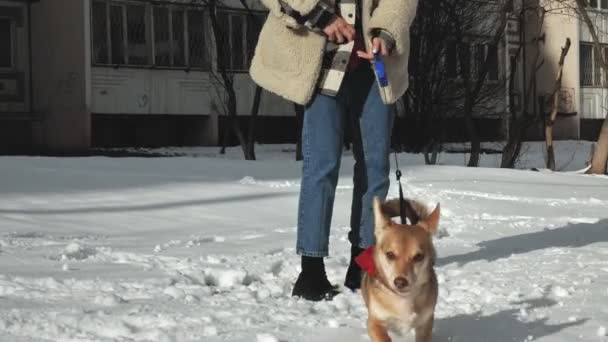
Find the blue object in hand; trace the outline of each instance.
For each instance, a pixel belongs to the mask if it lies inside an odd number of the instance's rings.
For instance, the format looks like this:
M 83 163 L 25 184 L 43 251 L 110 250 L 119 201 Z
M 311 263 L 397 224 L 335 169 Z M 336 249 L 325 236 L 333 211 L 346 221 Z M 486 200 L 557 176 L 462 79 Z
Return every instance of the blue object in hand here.
M 386 76 L 385 70 L 385 66 L 378 52 L 374 52 L 376 53 L 373 53 L 374 58 L 374 62 L 376 73 L 380 87 L 384 87 L 388 86 L 388 80 Z

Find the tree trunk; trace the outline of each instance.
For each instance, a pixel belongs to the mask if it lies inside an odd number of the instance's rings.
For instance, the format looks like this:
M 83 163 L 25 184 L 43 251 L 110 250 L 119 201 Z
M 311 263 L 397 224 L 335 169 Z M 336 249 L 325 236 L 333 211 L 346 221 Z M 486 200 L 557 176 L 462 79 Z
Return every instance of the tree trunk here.
M 571 42 L 569 38 L 567 38 L 566 43 L 562 50 L 559 61 L 559 68 L 557 77 L 552 94 L 552 109 L 549 117 L 546 121 L 545 130 L 545 134 L 547 153 L 547 168 L 555 171 L 556 168 L 555 163 L 555 156 L 553 142 L 553 127 L 557 118 L 559 95 L 559 91 L 561 87 L 562 81 L 564 60 L 569 50 Z
M 232 129 L 240 143 L 244 156 L 247 156 L 247 150 L 245 138 L 240 128 L 237 118 L 237 100 L 233 80 L 226 70 L 225 61 L 221 56 L 226 56 L 225 50 L 227 46 L 225 39 L 225 32 L 221 31 L 223 29 L 219 24 L 216 13 L 217 0 L 211 0 L 208 2 L 209 8 L 209 13 L 211 25 L 215 40 L 216 54 L 219 56 L 217 64 L 223 83 L 223 86 L 228 96 L 227 110 L 228 114 L 228 124 Z M 225 145 L 222 149 L 221 153 L 225 151 Z M 224 135 L 227 139 L 227 134 Z M 224 140 L 224 145 L 227 143 Z
M 220 154 L 225 154 L 228 141 L 229 137 L 230 130 L 230 126 L 228 120 L 230 120 L 230 118 L 229 117 L 227 121 L 225 124 L 222 137 L 221 140 L 221 145 Z
M 507 143 L 503 149 L 500 168 L 514 168 L 520 156 L 525 135 L 528 128 L 541 120 L 540 110 L 538 116 L 531 115 L 527 113 L 528 105 L 530 101 L 530 97 L 533 96 L 533 89 L 537 79 L 537 74 L 544 63 L 544 59 L 541 59 L 541 53 L 542 49 L 539 42 L 544 41 L 544 35 L 543 31 L 546 12 L 542 10 L 539 20 L 538 30 L 533 40 L 536 44 L 536 52 L 531 64 L 534 67 L 527 85 L 524 76 L 524 88 L 522 93 L 523 99 L 523 112 L 518 116 L 516 112 L 512 110 L 509 127 Z M 514 76 L 517 72 L 517 63 L 512 63 L 511 68 L 509 90 L 514 89 Z M 526 55 L 525 50 L 526 43 L 524 37 L 520 37 L 521 41 L 517 51 L 516 56 L 520 56 L 520 52 Z M 521 16 L 524 16 L 526 9 L 522 8 Z
M 439 144 L 434 139 L 431 143 L 426 146 L 424 152 L 425 164 L 428 165 L 436 165 L 439 149 Z
M 521 152 L 521 148 L 523 143 L 523 139 L 527 128 L 537 120 L 533 117 L 529 116 L 523 116 L 513 121 L 510 131 L 510 135 L 507 143 L 503 150 L 501 164 L 501 168 L 514 168 Z
M 246 158 L 247 154 L 246 141 L 244 136 L 239 125 L 238 119 L 236 114 L 237 98 L 231 81 L 228 91 L 229 97 L 228 103 L 228 107 L 229 121 L 230 119 L 232 129 L 236 136 L 241 146 L 244 155 Z
M 471 144 L 471 154 L 467 166 L 470 167 L 478 167 L 479 163 L 481 148 L 481 144 L 479 136 L 477 132 L 473 118 L 473 109 L 468 99 L 465 98 L 464 114 L 464 118 L 465 128 L 468 133 Z M 468 98 L 471 96 L 466 96 Z
M 608 115 L 603 123 L 593 156 L 591 163 L 591 167 L 588 172 L 591 174 L 602 174 L 606 173 L 606 165 L 608 158 Z M 577 8 L 591 35 L 596 56 L 601 56 L 603 57 L 595 59 L 599 61 L 604 73 L 608 73 L 608 62 L 602 51 L 602 47 L 597 32 L 597 30 L 592 20 L 589 16 L 587 9 L 587 0 L 576 0 Z
M 299 161 L 303 160 L 302 145 L 302 133 L 304 114 L 304 107 L 298 104 L 294 103 L 294 110 L 296 114 L 297 127 L 297 131 L 296 133 L 297 137 L 296 148 L 296 160 Z
M 262 88 L 260 86 L 256 86 L 253 104 L 252 104 L 248 133 L 246 154 L 245 156 L 246 160 L 256 160 L 255 151 L 255 128 L 256 120 L 258 116 L 261 99 L 262 92 Z
M 602 126 L 593 155 L 591 163 L 591 167 L 588 173 L 593 174 L 605 174 L 607 166 L 608 158 L 608 114 L 603 122 Z

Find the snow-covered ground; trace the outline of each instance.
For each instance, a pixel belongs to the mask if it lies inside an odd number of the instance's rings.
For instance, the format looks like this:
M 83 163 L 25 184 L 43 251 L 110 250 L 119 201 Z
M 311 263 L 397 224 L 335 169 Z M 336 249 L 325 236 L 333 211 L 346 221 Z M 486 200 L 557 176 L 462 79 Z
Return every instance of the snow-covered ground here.
M 230 149 L 228 156 L 216 157 L 217 149 L 169 149 L 161 152 L 186 154 L 175 158 L 60 158 L 0 157 L 0 341 L 204 341 L 215 342 L 322 341 L 349 342 L 368 341 L 364 327 L 366 311 L 358 294 L 344 293 L 330 302 L 312 303 L 290 298 L 291 285 L 298 273 L 299 260 L 294 251 L 296 211 L 299 187 L 300 164 L 293 160 L 293 146 L 267 146 L 258 148 L 258 162 L 242 161 L 238 149 Z M 422 156 L 401 154 L 406 195 L 431 203 L 442 202 L 442 237 L 436 240 L 440 289 L 434 341 L 474 342 L 531 341 L 608 341 L 608 177 L 573 174 L 461 167 L 467 157 L 461 154 L 441 154 L 438 166 L 424 166 Z M 346 238 L 351 194 L 352 156 L 345 154 L 336 201 L 328 271 L 331 281 L 341 285 L 347 266 L 349 245 Z M 589 153 L 588 143 L 557 143 L 558 165 L 562 170 L 582 169 Z M 521 168 L 543 167 L 542 145 L 532 143 L 521 161 Z M 499 155 L 489 155 L 482 158 L 483 166 L 496 166 Z M 389 196 L 398 194 L 394 181 Z

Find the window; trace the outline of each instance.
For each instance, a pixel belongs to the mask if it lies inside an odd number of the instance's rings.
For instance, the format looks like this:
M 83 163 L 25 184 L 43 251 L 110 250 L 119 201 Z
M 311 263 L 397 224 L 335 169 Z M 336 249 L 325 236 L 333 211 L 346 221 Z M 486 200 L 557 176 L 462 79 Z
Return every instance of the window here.
M 457 63 L 458 65 L 458 56 L 456 43 L 449 42 L 446 51 L 446 68 L 447 76 L 451 78 L 455 78 L 459 77 Z
M 608 9 L 608 0 L 589 0 L 588 5 L 589 3 L 589 7 L 597 9 Z
M 154 7 L 154 32 L 155 40 L 154 51 L 155 61 L 154 65 L 170 67 L 182 67 L 186 66 L 184 46 L 184 37 L 185 33 L 184 26 L 184 15 L 185 11 L 182 9 L 177 9 L 164 6 Z
M 93 58 L 94 62 L 100 64 L 129 65 L 149 65 L 149 55 L 147 51 L 146 10 L 145 5 L 110 3 L 106 1 L 94 1 L 92 7 L 93 12 L 92 14 Z
M 184 18 L 186 11 L 182 9 L 172 8 L 171 11 L 172 14 L 171 19 L 171 35 L 172 39 L 171 56 L 172 60 L 171 65 L 176 67 L 185 66 L 187 65 L 186 61 L 185 42 L 185 38 L 186 32 L 184 28 Z M 201 34 L 205 34 L 202 31 Z M 202 67 L 205 65 L 199 65 Z
M 204 12 L 201 10 L 190 10 L 188 13 L 188 48 L 190 63 L 191 66 L 196 67 L 206 67 L 210 64 L 208 55 L 207 53 L 205 37 Z
M 499 76 L 498 67 L 498 53 L 496 45 L 484 44 L 477 44 L 475 49 L 477 64 L 477 71 L 481 71 L 487 58 L 487 79 L 491 81 L 497 81 Z
M 592 45 L 581 44 L 580 47 L 580 60 L 579 58 L 580 64 L 579 66 L 580 70 L 580 86 L 593 86 L 593 67 L 592 62 L 593 58 Z
M 498 53 L 496 46 L 479 43 L 475 44 L 463 43 L 448 43 L 446 50 L 445 65 L 448 78 L 461 78 L 471 76 L 473 72 L 475 75 L 482 69 L 488 57 L 488 71 L 486 76 L 489 81 L 498 81 L 499 76 Z
M 488 47 L 487 45 L 488 63 L 488 76 L 487 74 L 488 79 L 494 81 L 498 81 L 499 77 L 498 53 L 498 49 L 496 45 L 489 45 Z
M 172 66 L 172 44 L 173 40 L 171 39 L 170 22 L 169 16 L 170 16 L 169 8 L 165 7 L 155 7 L 153 15 L 154 19 L 155 65 L 164 66 Z
M 257 41 L 260 32 L 264 21 L 265 13 L 255 13 L 252 15 L 246 12 L 241 12 L 223 11 L 218 14 L 218 19 L 220 27 L 227 27 L 224 51 L 225 55 L 219 62 L 225 64 L 226 69 L 233 71 L 246 71 L 249 67 Z
M 112 56 L 111 61 L 112 64 L 126 64 L 125 53 L 125 42 L 123 14 L 123 6 L 110 6 L 110 34 L 111 56 Z
M 6 18 L 0 18 L 0 68 L 13 68 L 13 20 Z
M 148 59 L 149 55 L 147 50 L 146 23 L 146 11 L 145 6 L 139 5 L 128 5 L 126 9 L 127 43 L 126 41 L 127 51 L 127 60 L 129 65 L 146 65 L 150 64 Z
M 470 47 L 469 45 L 465 43 L 461 43 L 459 47 L 458 53 L 459 57 L 459 63 L 460 67 L 461 77 L 470 77 L 471 75 L 470 71 L 471 67 L 471 54 Z
M 602 76 L 601 61 L 596 56 L 595 50 L 591 44 L 582 43 L 580 46 L 580 66 L 579 64 L 580 72 L 580 86 L 596 87 L 600 87 L 607 83 L 608 75 Z M 608 53 L 608 46 L 603 46 L 602 49 L 605 57 Z
M 92 35 L 93 43 L 93 59 L 99 63 L 109 63 L 109 49 L 107 33 L 108 33 L 108 8 L 106 4 L 102 2 L 93 2 L 92 6 L 93 6 L 92 26 L 93 30 Z
M 247 32 L 247 40 L 248 64 L 250 64 L 252 58 L 253 58 L 258 39 L 266 17 L 267 16 L 262 14 L 252 15 L 254 16 L 248 15 L 247 17 L 248 23 Z
M 139 4 L 110 0 L 94 0 L 92 7 L 92 34 L 93 38 L 92 51 L 93 63 L 104 65 L 151 66 L 181 68 L 198 68 L 205 69 L 209 67 L 209 59 L 206 46 L 205 13 L 201 8 L 194 8 L 182 5 L 163 5 Z

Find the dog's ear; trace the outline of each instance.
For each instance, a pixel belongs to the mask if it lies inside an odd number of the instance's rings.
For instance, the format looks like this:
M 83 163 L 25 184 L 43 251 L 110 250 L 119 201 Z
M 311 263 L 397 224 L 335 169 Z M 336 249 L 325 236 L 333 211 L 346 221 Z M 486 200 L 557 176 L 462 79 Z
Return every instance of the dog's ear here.
M 388 201 L 383 204 L 383 210 L 385 214 L 389 217 L 400 217 L 401 213 L 400 204 L 401 206 L 401 201 L 397 198 Z M 403 203 L 406 218 L 409 220 L 411 225 L 416 225 L 420 219 L 410 200 L 405 199 Z
M 426 230 L 428 232 L 433 235 L 437 232 L 439 223 L 440 213 L 440 205 L 438 204 L 428 217 L 418 223 L 418 226 L 420 226 Z
M 413 225 L 417 225 L 420 220 L 420 218 L 418 214 L 414 208 L 411 201 L 407 199 L 404 203 L 405 209 L 405 216 L 410 220 L 410 224 Z
M 382 210 L 385 215 L 386 216 L 390 218 L 395 217 L 400 215 L 400 202 L 398 198 L 397 199 L 393 199 L 389 200 L 382 204 Z
M 384 207 L 379 198 L 379 197 L 375 196 L 373 200 L 373 207 L 375 223 L 375 231 L 378 232 L 382 230 L 390 225 L 390 219 L 384 211 Z

